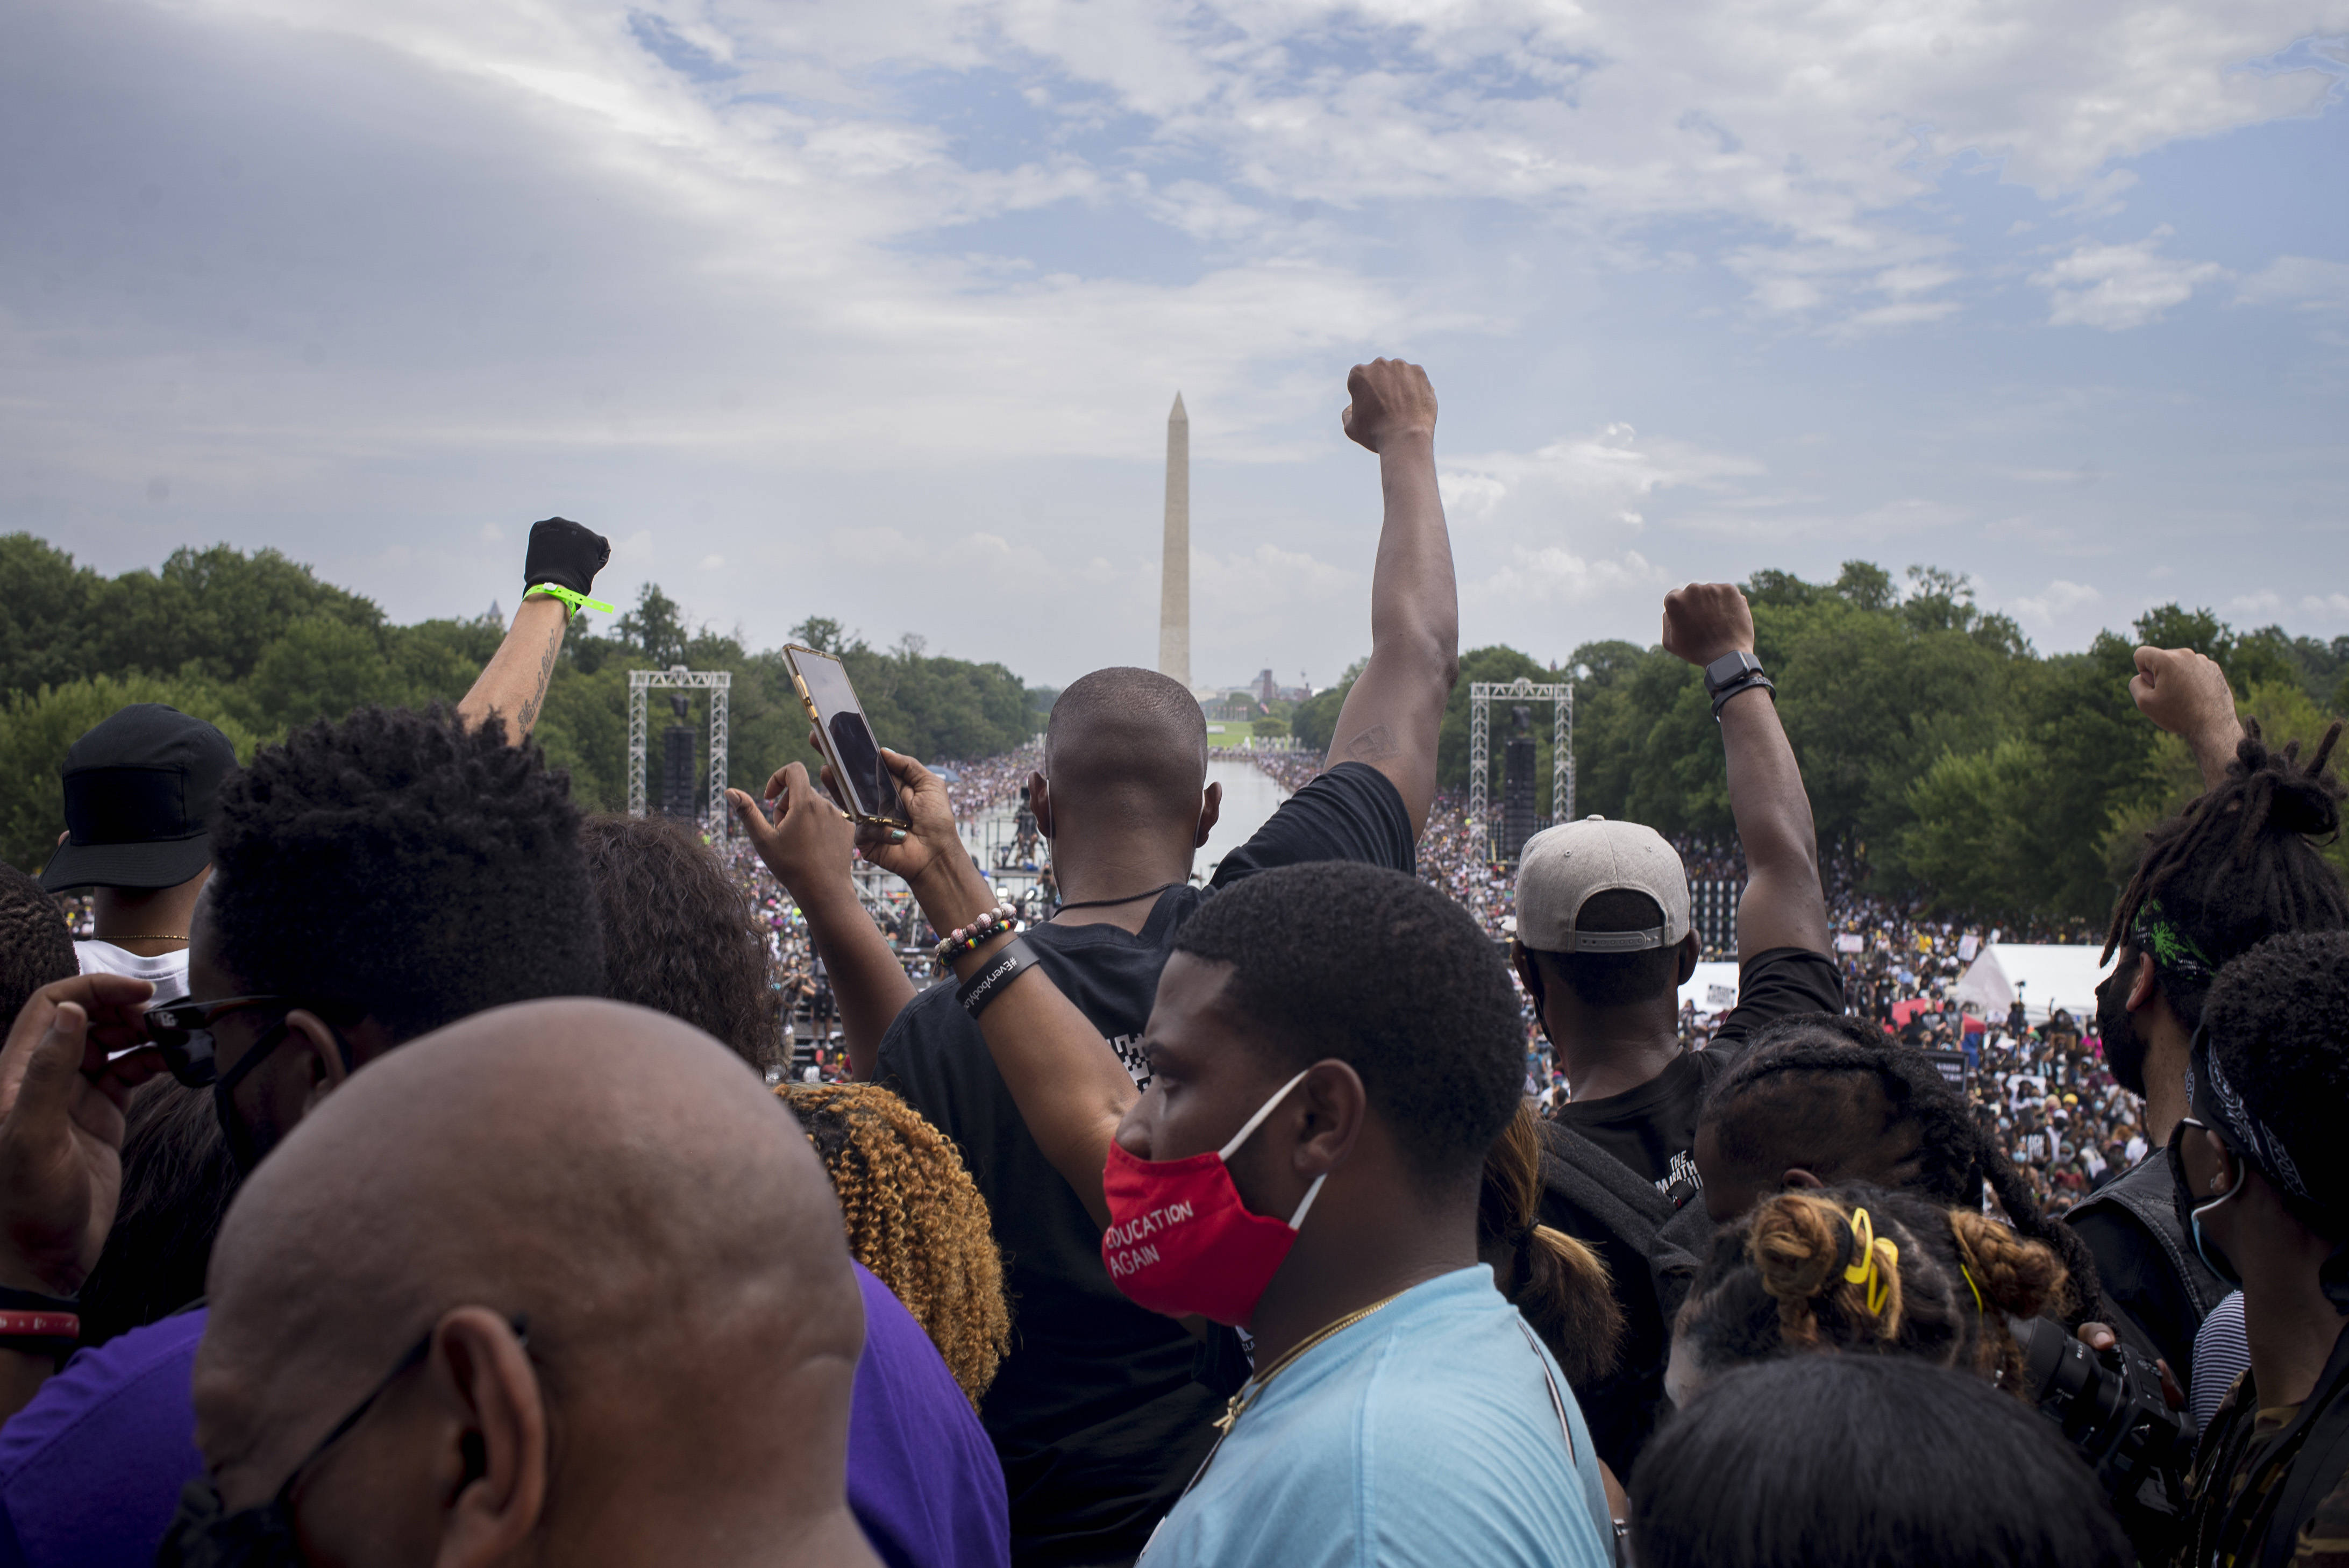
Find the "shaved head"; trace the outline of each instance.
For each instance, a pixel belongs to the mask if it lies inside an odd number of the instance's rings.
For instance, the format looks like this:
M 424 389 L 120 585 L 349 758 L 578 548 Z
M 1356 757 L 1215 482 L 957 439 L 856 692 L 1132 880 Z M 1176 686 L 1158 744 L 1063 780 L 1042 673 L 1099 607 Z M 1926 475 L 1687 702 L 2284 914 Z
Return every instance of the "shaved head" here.
M 327 1097 L 247 1181 L 223 1226 L 211 1264 L 212 1315 L 195 1369 L 199 1439 L 230 1508 L 264 1499 L 422 1336 L 435 1335 L 436 1351 L 344 1440 L 370 1457 L 305 1480 L 305 1535 L 329 1535 L 340 1507 L 357 1532 L 395 1533 L 434 1509 L 483 1439 L 460 1431 L 479 1356 L 450 1345 L 452 1320 L 527 1324 L 514 1405 L 542 1404 L 547 1472 L 543 1511 L 525 1526 L 555 1561 L 599 1559 L 657 1515 L 677 1560 L 699 1560 L 664 1507 L 720 1518 L 730 1499 L 764 1506 L 768 1518 L 843 1509 L 847 1404 L 863 1339 L 862 1305 L 828 1178 L 795 1122 L 723 1046 L 674 1018 L 617 1003 L 572 999 L 522 1004 L 474 1016 L 394 1051 Z
M 1056 810 L 1113 813 L 1142 820 L 1170 818 L 1186 824 L 1197 815 L 1206 773 L 1206 730 L 1204 712 L 1186 688 L 1168 676 L 1141 668 L 1121 666 L 1094 671 L 1067 686 L 1055 702 L 1048 722 L 1045 769 Z

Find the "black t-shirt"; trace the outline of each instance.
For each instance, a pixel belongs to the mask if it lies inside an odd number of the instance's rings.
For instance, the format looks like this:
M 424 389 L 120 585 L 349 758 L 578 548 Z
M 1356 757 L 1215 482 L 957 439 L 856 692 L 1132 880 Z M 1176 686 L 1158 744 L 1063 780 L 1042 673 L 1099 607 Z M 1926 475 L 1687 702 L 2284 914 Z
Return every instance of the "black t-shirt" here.
M 1013 1312 L 1013 1344 L 980 1408 L 1003 1464 L 1009 1491 L 1013 1558 L 1023 1568 L 1104 1562 L 1135 1555 L 1203 1459 L 1231 1384 L 1217 1391 L 1195 1377 L 1230 1343 L 1202 1348 L 1177 1322 L 1134 1305 L 1113 1286 L 1100 1259 L 1101 1230 L 1030 1137 L 976 1026 L 957 1005 L 951 980 L 927 989 L 902 1011 L 881 1043 L 877 1078 L 955 1141 L 991 1211 Z M 1385 776 L 1361 763 L 1342 763 L 1291 796 L 1244 847 L 1225 857 L 1209 888 L 1176 887 L 1160 897 L 1139 934 L 1108 924 L 1034 927 L 1025 937 L 1041 966 L 1142 1081 L 1136 1048 L 1177 928 L 1216 890 L 1261 870 L 1314 861 L 1356 861 L 1412 872 L 1415 844 L 1402 798 Z
M 1698 1109 L 1710 1084 L 1739 1055 L 1753 1033 L 1764 1025 L 1794 1013 L 1841 1013 L 1845 997 L 1837 970 L 1828 955 L 1803 948 L 1783 947 L 1765 951 L 1741 964 L 1739 1001 L 1704 1049 L 1682 1053 L 1647 1084 L 1602 1099 L 1570 1101 L 1558 1109 L 1557 1119 L 1571 1126 L 1668 1193 L 1684 1181 L 1692 1192 L 1702 1187 L 1692 1155 Z

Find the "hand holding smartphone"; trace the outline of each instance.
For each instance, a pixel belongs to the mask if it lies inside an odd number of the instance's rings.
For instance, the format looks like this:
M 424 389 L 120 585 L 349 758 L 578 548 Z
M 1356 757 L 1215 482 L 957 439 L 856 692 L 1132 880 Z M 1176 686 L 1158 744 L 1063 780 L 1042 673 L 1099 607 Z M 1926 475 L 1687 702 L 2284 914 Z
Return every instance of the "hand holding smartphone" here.
M 814 727 L 817 743 L 831 769 L 830 789 L 837 804 L 853 820 L 899 829 L 910 826 L 894 778 L 882 763 L 879 748 L 842 661 L 829 655 L 792 644 L 782 650 L 797 690 Z

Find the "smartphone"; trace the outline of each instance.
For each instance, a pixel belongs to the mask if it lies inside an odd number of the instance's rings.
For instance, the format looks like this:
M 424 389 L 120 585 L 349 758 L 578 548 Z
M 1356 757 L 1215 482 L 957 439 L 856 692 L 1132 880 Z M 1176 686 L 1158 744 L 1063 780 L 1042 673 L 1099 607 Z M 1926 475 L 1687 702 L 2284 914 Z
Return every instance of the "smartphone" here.
M 879 748 L 842 662 L 832 655 L 794 645 L 782 649 L 797 690 L 816 731 L 818 742 L 836 782 L 832 793 L 843 810 L 856 821 L 902 828 L 909 825 L 895 780 L 881 761 Z

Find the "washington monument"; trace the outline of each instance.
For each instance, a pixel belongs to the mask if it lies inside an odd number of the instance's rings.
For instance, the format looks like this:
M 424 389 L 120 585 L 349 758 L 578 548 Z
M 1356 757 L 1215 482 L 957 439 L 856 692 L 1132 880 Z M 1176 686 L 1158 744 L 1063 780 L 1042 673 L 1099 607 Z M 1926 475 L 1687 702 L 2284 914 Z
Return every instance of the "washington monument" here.
M 1162 603 L 1158 671 L 1190 688 L 1190 656 L 1188 454 L 1188 419 L 1179 391 L 1168 418 L 1162 582 Z

